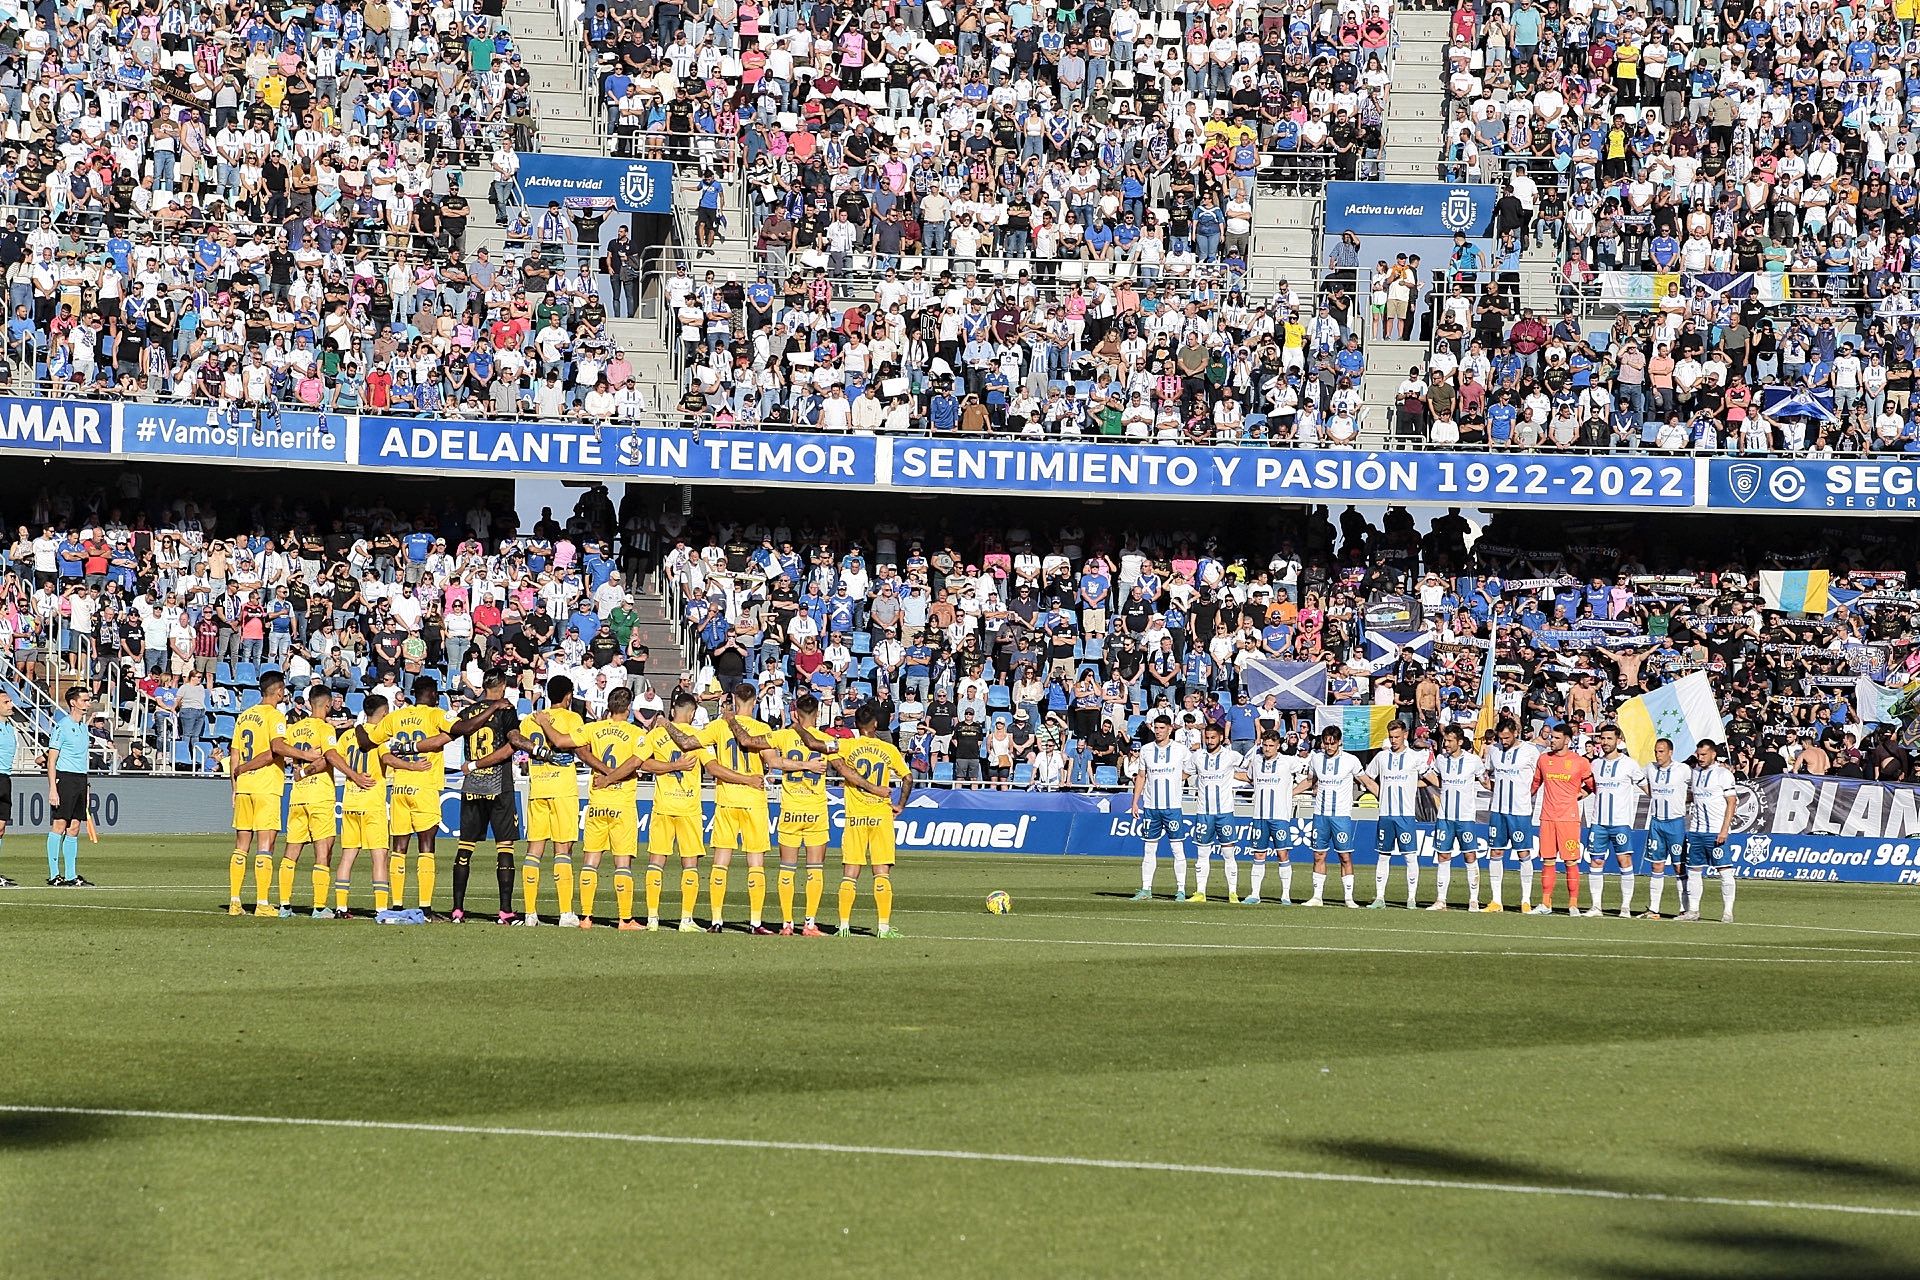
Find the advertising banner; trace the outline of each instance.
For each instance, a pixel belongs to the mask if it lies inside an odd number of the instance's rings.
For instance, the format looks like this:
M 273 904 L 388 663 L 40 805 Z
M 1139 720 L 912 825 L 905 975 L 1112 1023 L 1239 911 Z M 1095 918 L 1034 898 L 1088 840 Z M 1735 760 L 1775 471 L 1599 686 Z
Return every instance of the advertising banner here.
M 1474 239 L 1490 235 L 1498 188 L 1484 184 L 1468 184 L 1338 181 L 1326 185 L 1325 231 L 1333 236 L 1350 230 L 1359 234 L 1449 238 L 1459 231 Z
M 302 411 L 210 406 L 129 403 L 123 406 L 122 452 L 132 455 L 160 458 L 182 457 L 227 459 L 244 463 L 350 463 L 351 422 L 347 417 Z
M 112 451 L 113 404 L 80 400 L 57 400 L 0 396 L 0 448 L 59 454 L 106 454 Z
M 665 214 L 671 212 L 673 197 L 673 167 L 672 162 L 530 152 L 519 152 L 518 182 L 524 201 L 535 210 L 543 209 L 554 200 L 571 207 L 594 206 L 629 213 Z
M 1717 458 L 1708 460 L 1706 504 L 1712 510 L 1828 512 L 1920 512 L 1920 468 L 1911 454 L 1842 459 L 1744 460 Z

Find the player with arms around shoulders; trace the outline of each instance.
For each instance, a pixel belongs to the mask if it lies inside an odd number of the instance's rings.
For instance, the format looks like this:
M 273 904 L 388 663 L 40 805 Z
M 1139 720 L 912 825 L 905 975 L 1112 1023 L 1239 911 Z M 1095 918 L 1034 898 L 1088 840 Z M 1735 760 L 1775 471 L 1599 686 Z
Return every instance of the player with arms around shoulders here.
M 390 888 L 386 877 L 389 840 L 389 772 L 394 766 L 387 747 L 361 748 L 356 733 L 337 737 L 343 778 L 339 840 L 340 856 L 334 877 L 335 915 L 343 920 L 353 918 L 349 903 L 352 868 L 361 850 L 367 851 L 373 865 L 373 893 L 376 913 L 390 907 Z M 362 705 L 362 716 L 369 722 L 377 722 L 389 707 L 385 695 L 369 694 Z
M 334 771 L 347 763 L 338 750 L 338 735 L 330 720 L 334 705 L 332 689 L 316 683 L 306 691 L 308 715 L 290 725 L 286 736 L 292 746 L 313 753 L 313 760 L 294 771 L 287 821 L 287 838 L 279 866 L 279 898 L 282 915 L 292 915 L 292 890 L 301 849 L 310 845 L 314 851 L 311 878 L 313 896 L 312 919 L 332 919 L 336 915 L 329 903 L 332 889 L 332 855 L 337 833 Z
M 1202 731 L 1202 750 L 1191 757 L 1198 810 L 1192 822 L 1197 861 L 1192 902 L 1205 902 L 1211 854 L 1218 848 L 1227 886 L 1227 902 L 1238 902 L 1238 867 L 1233 844 L 1238 775 L 1242 760 L 1238 752 L 1225 745 L 1225 731 L 1221 725 L 1208 723 Z
M 550 844 L 553 851 L 553 874 L 562 924 L 574 913 L 574 876 L 571 854 L 579 835 L 580 805 L 577 768 L 568 747 L 549 739 L 556 736 L 571 745 L 586 723 L 574 707 L 574 687 L 569 677 L 557 675 L 547 680 L 545 715 L 522 717 L 518 732 L 532 745 L 528 770 L 527 847 L 521 870 L 523 909 L 520 923 L 532 927 L 540 924 L 537 904 L 543 858 Z
M 520 732 L 517 708 L 507 698 L 507 676 L 501 668 L 491 668 L 483 675 L 482 694 L 490 709 L 485 719 L 466 737 L 462 764 L 460 822 L 453 879 L 453 923 L 464 923 L 466 896 L 474 853 L 480 841 L 490 836 L 495 843 L 498 904 L 497 924 L 512 925 L 516 919 L 513 908 L 515 877 L 514 846 L 519 837 L 519 818 L 511 771 L 515 751 L 535 752 L 536 746 Z
M 1140 891 L 1133 896 L 1133 901 L 1151 901 L 1161 839 L 1168 839 L 1174 862 L 1176 902 L 1186 901 L 1187 859 L 1183 833 L 1187 825 L 1182 806 L 1186 779 L 1194 773 L 1192 753 L 1172 737 L 1172 718 L 1162 712 L 1151 721 L 1152 740 L 1142 746 L 1136 758 L 1130 815 L 1138 820 L 1138 829 L 1143 841 Z
M 713 757 L 691 727 L 698 701 L 684 689 L 673 693 L 667 715 L 658 719 L 642 744 L 643 770 L 654 775 L 654 793 L 648 833 L 648 868 L 646 876 L 647 931 L 658 931 L 665 864 L 668 857 L 677 855 L 682 863 L 680 932 L 699 932 L 694 916 L 700 885 L 698 861 L 704 854 L 701 801 L 702 769 Z
M 709 873 L 710 932 L 724 931 L 724 911 L 731 860 L 736 849 L 747 856 L 750 919 L 757 922 L 762 914 L 766 888 L 764 860 L 770 846 L 771 812 L 766 791 L 766 768 L 776 757 L 769 740 L 772 728 L 754 716 L 759 692 L 752 682 L 739 681 L 722 702 L 721 714 L 701 729 L 698 736 L 714 755 L 707 769 L 716 779 L 714 824 L 711 837 L 713 860 Z
M 1296 790 L 1304 764 L 1300 757 L 1281 753 L 1281 734 L 1269 728 L 1261 734 L 1256 752 L 1244 757 L 1237 777 L 1253 787 L 1254 816 L 1249 844 L 1254 857 L 1250 872 L 1250 894 L 1240 901 L 1248 905 L 1260 905 L 1268 853 L 1278 855 L 1280 879 L 1279 906 L 1291 906 L 1291 879 L 1290 842 Z
M 1645 786 L 1646 770 L 1623 749 L 1618 726 L 1605 723 L 1596 731 L 1602 754 L 1592 765 L 1595 783 L 1593 838 L 1588 869 L 1591 903 L 1587 917 L 1602 917 L 1606 860 L 1610 853 L 1616 861 L 1621 883 L 1620 918 L 1630 918 L 1635 884 L 1633 865 L 1632 834 Z
M 1640 918 L 1659 920 L 1668 862 L 1681 863 L 1683 876 L 1688 802 L 1688 771 L 1673 759 L 1673 742 L 1663 736 L 1655 741 L 1653 763 L 1644 770 L 1644 787 L 1649 799 L 1649 816 L 1646 856 L 1649 867 L 1649 907 Z M 1623 908 L 1629 905 L 1630 894 L 1623 897 Z
M 261 673 L 257 685 L 260 701 L 237 716 L 233 732 L 233 827 L 240 843 L 230 861 L 229 915 L 242 915 L 240 900 L 248 835 L 254 844 L 255 916 L 292 916 L 291 906 L 273 907 L 269 902 L 274 866 L 274 844 L 281 827 L 281 804 L 286 785 L 285 761 L 313 763 L 318 753 L 291 744 L 282 704 L 286 695 L 284 676 L 275 669 Z M 285 871 L 286 897 L 291 895 L 292 870 Z
M 1436 863 L 1436 899 L 1426 910 L 1447 911 L 1454 853 L 1458 852 L 1464 861 L 1469 895 L 1468 910 L 1480 909 L 1480 869 L 1477 852 L 1485 836 L 1477 820 L 1481 784 L 1485 774 L 1485 762 L 1469 749 L 1467 732 L 1458 725 L 1449 725 L 1441 731 L 1441 751 L 1426 768 L 1425 779 L 1440 790 L 1434 829 L 1434 851 Z
M 863 703 L 855 713 L 856 737 L 844 744 L 830 762 L 845 784 L 846 827 L 843 837 L 843 875 L 838 894 L 839 937 L 851 937 L 850 922 L 862 866 L 870 866 L 877 917 L 876 937 L 889 938 L 901 936 L 891 923 L 893 900 L 892 872 L 896 859 L 894 818 L 904 809 L 913 787 L 911 772 L 897 747 L 879 736 L 879 716 L 873 702 Z M 892 789 L 896 782 L 900 787 L 897 797 Z
M 1681 859 L 1682 891 L 1682 912 L 1677 919 L 1698 922 L 1704 887 L 1704 872 L 1709 867 L 1719 870 L 1723 907 L 1721 923 L 1733 923 L 1736 892 L 1736 870 L 1727 852 L 1736 807 L 1735 778 L 1730 770 L 1718 762 L 1718 745 L 1709 739 L 1696 744 L 1693 764 L 1688 773 L 1688 804 L 1686 830 Z
M 579 878 L 580 911 L 579 928 L 592 929 L 600 859 L 608 853 L 613 857 L 618 930 L 633 931 L 643 927 L 633 916 L 634 891 L 631 864 L 638 851 L 637 775 L 653 763 L 643 751 L 650 734 L 630 720 L 632 692 L 622 685 L 608 693 L 605 717 L 588 723 L 582 733 L 580 755 L 594 776 L 591 780 L 583 842 L 583 863 Z
M 777 835 L 779 863 L 778 896 L 783 919 L 780 935 L 791 936 L 795 931 L 793 908 L 799 859 L 804 850 L 806 869 L 803 923 L 799 931 L 803 937 L 824 936 L 816 921 L 824 893 L 824 862 L 829 829 L 825 773 L 830 767 L 827 761 L 838 752 L 839 743 L 817 731 L 818 698 L 810 692 L 801 692 L 793 701 L 790 726 L 773 732 L 768 739 L 783 764 Z M 817 766 L 819 773 L 803 766 Z
M 1383 909 L 1387 906 L 1387 889 L 1393 855 L 1402 853 L 1406 860 L 1406 908 L 1417 908 L 1419 840 L 1417 826 L 1417 805 L 1420 780 L 1428 768 L 1429 754 L 1423 749 L 1409 748 L 1407 725 L 1397 719 L 1389 725 L 1387 745 L 1376 753 L 1365 771 L 1374 782 L 1379 801 L 1379 817 L 1377 823 L 1375 897 L 1368 908 Z
M 1378 795 L 1378 784 L 1367 774 L 1356 757 L 1342 749 L 1342 730 L 1330 727 L 1320 733 L 1319 748 L 1307 758 L 1307 767 L 1296 787 L 1296 794 L 1313 793 L 1313 824 L 1311 842 L 1313 857 L 1313 894 L 1302 906 L 1322 907 L 1328 851 L 1336 854 L 1341 870 L 1341 881 L 1346 907 L 1358 909 L 1360 905 L 1354 898 L 1354 875 L 1352 865 L 1354 785 Z
M 1486 864 L 1491 891 L 1487 912 L 1503 912 L 1503 901 L 1504 855 L 1511 850 L 1520 864 L 1521 911 L 1530 910 L 1534 871 L 1531 825 L 1534 807 L 1531 785 L 1539 754 L 1537 748 L 1520 740 L 1518 725 L 1511 717 L 1503 717 L 1494 728 L 1494 741 L 1485 746 L 1485 771 L 1491 786 Z
M 1549 750 L 1538 757 L 1530 790 L 1540 796 L 1539 852 L 1544 861 L 1541 901 L 1529 913 L 1550 916 L 1559 867 L 1564 864 L 1568 885 L 1569 914 L 1579 915 L 1581 840 L 1580 800 L 1595 789 L 1594 773 L 1586 757 L 1570 748 L 1570 728 L 1563 721 L 1548 728 Z

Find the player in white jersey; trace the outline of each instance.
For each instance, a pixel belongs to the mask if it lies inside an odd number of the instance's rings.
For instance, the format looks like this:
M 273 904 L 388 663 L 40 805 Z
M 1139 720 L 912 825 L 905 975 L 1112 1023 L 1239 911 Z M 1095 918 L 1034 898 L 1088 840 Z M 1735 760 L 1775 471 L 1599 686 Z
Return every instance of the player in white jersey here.
M 1644 788 L 1649 798 L 1649 816 L 1646 857 L 1649 867 L 1649 908 L 1641 918 L 1659 920 L 1667 864 L 1684 858 L 1688 780 L 1687 770 L 1673 759 L 1673 745 L 1670 739 L 1662 737 L 1654 745 L 1654 763 L 1645 769 Z
M 1193 772 L 1192 753 L 1172 738 L 1172 719 L 1161 713 L 1151 723 L 1152 740 L 1142 747 L 1137 758 L 1130 812 L 1144 841 L 1140 891 L 1133 896 L 1134 901 L 1150 901 L 1161 839 L 1168 839 L 1174 861 L 1176 883 L 1174 901 L 1185 901 L 1187 865 L 1184 837 L 1186 822 L 1183 811 L 1184 785 Z
M 1530 910 L 1535 862 L 1531 825 L 1535 810 L 1532 784 L 1539 753 L 1537 746 L 1520 741 L 1517 722 L 1504 717 L 1494 729 L 1494 742 L 1487 746 L 1484 757 L 1491 787 L 1487 865 L 1492 897 L 1485 911 L 1503 912 L 1503 855 L 1511 849 L 1520 865 L 1522 912 Z
M 1645 769 L 1622 749 L 1620 730 L 1614 724 L 1603 724 L 1596 732 L 1602 754 L 1592 765 L 1596 789 L 1593 799 L 1592 835 L 1589 841 L 1589 882 L 1592 903 L 1585 915 L 1593 917 L 1603 916 L 1603 887 L 1607 854 L 1614 855 L 1621 881 L 1620 918 L 1630 918 L 1635 881 L 1631 840 L 1643 791 Z
M 1313 855 L 1313 895 L 1302 906 L 1322 907 L 1328 850 L 1337 853 L 1346 907 L 1359 908 L 1354 898 L 1354 876 L 1352 866 L 1354 784 L 1378 795 L 1378 785 L 1366 774 L 1357 758 L 1343 750 L 1341 730 L 1329 727 L 1320 734 L 1319 749 L 1307 757 L 1307 767 L 1296 788 L 1296 794 L 1314 793 L 1311 846 Z
M 1722 923 L 1733 923 L 1737 873 L 1729 855 L 1729 842 L 1736 805 L 1735 778 L 1727 767 L 1717 763 L 1718 745 L 1711 741 L 1701 741 L 1696 747 L 1694 761 L 1688 773 L 1688 806 L 1682 858 L 1682 910 L 1678 920 L 1699 921 L 1705 869 L 1717 868 L 1721 882 L 1723 908 Z
M 1485 773 L 1484 761 L 1468 749 L 1468 735 L 1461 727 L 1452 724 L 1441 731 L 1441 752 L 1428 767 L 1425 779 L 1440 790 L 1433 838 L 1437 880 L 1436 899 L 1427 909 L 1431 911 L 1447 910 L 1454 852 L 1459 852 L 1464 860 L 1469 890 L 1469 910 L 1479 909 L 1480 871 L 1477 851 L 1484 838 L 1478 823 L 1481 783 Z
M 1197 858 L 1194 892 L 1190 901 L 1205 902 L 1211 854 L 1220 851 L 1230 904 L 1238 901 L 1238 871 L 1234 846 L 1235 804 L 1241 755 L 1225 745 L 1225 734 L 1221 725 L 1209 724 L 1202 730 L 1202 748 L 1191 760 L 1198 806 L 1191 825 Z
M 1408 731 L 1404 722 L 1396 720 L 1389 724 L 1387 745 L 1376 753 L 1365 771 L 1374 780 L 1379 801 L 1379 814 L 1376 830 L 1376 860 L 1375 897 L 1369 909 L 1385 909 L 1392 858 L 1396 853 L 1406 856 L 1407 908 L 1414 909 L 1417 905 L 1419 839 L 1417 827 L 1417 803 L 1420 780 L 1427 769 L 1430 758 L 1428 751 L 1408 746 Z
M 1306 762 L 1301 757 L 1281 754 L 1282 739 L 1277 731 L 1270 729 L 1261 733 L 1258 750 L 1244 758 L 1237 777 L 1253 786 L 1254 815 L 1249 846 L 1253 854 L 1250 893 L 1242 902 L 1251 906 L 1260 904 L 1268 853 L 1276 853 L 1280 866 L 1280 906 L 1291 906 L 1290 836 L 1297 785 Z

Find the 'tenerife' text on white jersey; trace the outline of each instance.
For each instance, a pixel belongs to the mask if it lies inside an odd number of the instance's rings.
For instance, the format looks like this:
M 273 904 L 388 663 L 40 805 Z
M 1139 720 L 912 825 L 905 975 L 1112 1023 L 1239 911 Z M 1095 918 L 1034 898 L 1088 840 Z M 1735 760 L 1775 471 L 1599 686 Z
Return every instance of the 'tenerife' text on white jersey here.
M 1593 762 L 1592 768 L 1596 787 L 1595 823 L 1603 827 L 1632 827 L 1635 822 L 1645 770 L 1629 756 L 1622 752 L 1610 757 L 1603 757 Z
M 1644 772 L 1646 788 L 1650 798 L 1650 819 L 1659 822 L 1685 819 L 1688 782 L 1687 769 L 1680 764 L 1671 763 L 1665 766 L 1656 764 L 1647 766 Z
M 1149 742 L 1142 747 L 1139 757 L 1139 767 L 1145 778 L 1141 804 L 1147 809 L 1179 809 L 1182 804 L 1185 778 L 1193 772 L 1193 758 L 1187 748 L 1176 742 L 1170 741 L 1164 744 Z
M 1242 769 L 1253 788 L 1255 817 L 1263 819 L 1290 819 L 1294 812 L 1294 790 L 1306 762 L 1300 757 L 1281 754 L 1269 758 L 1257 751 L 1244 759 Z
M 1380 785 L 1379 813 L 1382 818 L 1415 818 L 1419 779 L 1428 770 L 1427 752 L 1409 747 L 1396 751 L 1389 747 L 1379 750 L 1367 767 L 1367 772 Z
M 1732 772 L 1723 765 L 1715 764 L 1709 767 L 1691 766 L 1688 771 L 1689 804 L 1687 814 L 1687 831 L 1718 833 L 1726 811 L 1726 801 L 1736 787 Z
M 1442 754 L 1433 761 L 1431 771 L 1439 776 L 1441 787 L 1439 818 L 1455 821 L 1474 821 L 1478 813 L 1478 799 L 1481 781 L 1485 773 L 1485 763 L 1476 755 L 1463 751 L 1453 756 Z
M 1492 787 L 1491 812 L 1512 816 L 1531 817 L 1535 811 L 1531 785 L 1539 754 L 1538 748 L 1526 743 L 1517 743 L 1509 748 L 1493 744 L 1487 748 L 1486 759 Z
M 1308 758 L 1308 771 L 1315 781 L 1313 811 L 1316 816 L 1351 817 L 1354 803 L 1354 779 L 1363 772 L 1358 758 L 1344 751 L 1332 756 L 1316 749 Z
M 1223 747 L 1216 751 L 1203 750 L 1193 755 L 1193 769 L 1200 813 L 1233 815 L 1238 786 L 1235 772 L 1241 768 L 1241 756 L 1231 748 Z

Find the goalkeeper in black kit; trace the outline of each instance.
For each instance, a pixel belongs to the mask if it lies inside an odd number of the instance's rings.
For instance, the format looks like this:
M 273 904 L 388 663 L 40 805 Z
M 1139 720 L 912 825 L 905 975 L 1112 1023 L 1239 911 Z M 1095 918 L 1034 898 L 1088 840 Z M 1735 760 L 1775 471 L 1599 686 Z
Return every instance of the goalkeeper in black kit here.
M 505 699 L 506 677 L 498 668 L 487 671 L 483 685 L 483 701 L 492 704 L 492 713 L 466 737 L 459 833 L 454 871 L 452 922 L 461 923 L 466 919 L 465 902 L 474 851 L 489 835 L 495 843 L 499 905 L 498 924 L 514 924 L 517 919 L 513 909 L 515 873 L 515 844 L 519 837 L 519 823 L 512 774 L 514 752 L 536 750 L 518 731 L 519 715 L 514 705 Z

